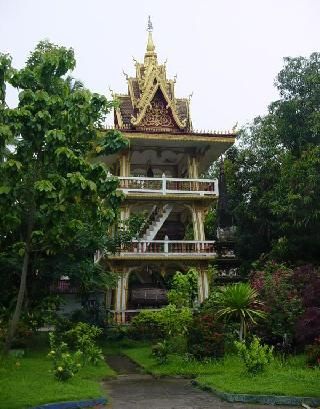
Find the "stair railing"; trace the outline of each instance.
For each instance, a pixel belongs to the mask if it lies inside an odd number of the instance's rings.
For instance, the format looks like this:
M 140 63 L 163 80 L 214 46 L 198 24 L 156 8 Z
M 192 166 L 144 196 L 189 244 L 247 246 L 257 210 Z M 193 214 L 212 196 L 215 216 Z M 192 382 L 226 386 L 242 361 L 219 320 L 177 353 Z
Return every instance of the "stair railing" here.
M 139 232 L 139 237 L 142 238 L 146 232 L 148 228 L 155 219 L 156 217 L 162 213 L 162 209 L 161 209 L 156 205 L 154 205 L 151 212 L 150 213 L 143 224 Z

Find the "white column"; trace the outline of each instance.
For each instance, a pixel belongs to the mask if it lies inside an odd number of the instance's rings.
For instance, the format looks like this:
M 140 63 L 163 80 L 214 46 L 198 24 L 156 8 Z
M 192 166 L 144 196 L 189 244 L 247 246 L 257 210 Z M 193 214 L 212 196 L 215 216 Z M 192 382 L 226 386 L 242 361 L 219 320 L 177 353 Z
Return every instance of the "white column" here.
M 126 271 L 122 271 L 124 272 L 119 273 L 119 277 L 116 290 L 115 309 L 115 319 L 117 323 L 125 323 L 125 312 L 127 308 L 127 303 L 128 283 L 129 273 Z
M 203 294 L 203 287 L 202 270 L 198 271 L 198 299 L 199 303 L 202 303 L 204 301 Z
M 127 308 L 128 292 L 128 285 L 129 273 L 127 272 L 123 274 L 122 281 L 122 289 L 121 308 L 121 322 L 124 323 L 126 322 L 126 317 L 125 312 Z
M 204 300 L 208 298 L 209 296 L 209 284 L 207 271 L 203 271 L 203 296 Z
M 121 274 L 118 279 L 117 288 L 116 286 L 115 295 L 115 321 L 118 323 L 120 323 L 121 319 L 121 297 L 122 279 L 122 274 Z

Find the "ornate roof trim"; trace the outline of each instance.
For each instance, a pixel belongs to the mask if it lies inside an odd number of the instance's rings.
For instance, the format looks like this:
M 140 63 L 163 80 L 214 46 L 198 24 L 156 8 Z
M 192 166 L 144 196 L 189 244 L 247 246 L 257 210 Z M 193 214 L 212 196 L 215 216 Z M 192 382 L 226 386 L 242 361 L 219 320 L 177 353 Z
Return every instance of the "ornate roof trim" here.
M 135 97 L 132 83 L 132 78 L 128 78 L 128 79 L 127 83 L 128 82 L 129 93 L 131 100 L 133 108 L 134 107 L 136 107 L 138 102 Z
M 119 125 L 119 127 L 123 127 L 124 125 L 124 124 L 121 112 L 119 105 L 115 110 L 115 114 Z M 115 100 L 121 101 L 120 100 L 119 96 L 120 98 L 121 96 L 117 94 L 116 94 L 113 95 L 114 99 Z
M 139 101 L 137 106 L 140 107 L 140 111 L 137 117 L 132 117 L 131 121 L 132 125 L 137 126 L 140 124 L 144 117 L 148 108 L 158 89 L 160 89 L 167 103 L 167 107 L 165 108 L 170 108 L 175 122 L 180 129 L 184 129 L 186 126 L 186 119 L 182 121 L 180 119 L 176 107 L 174 99 L 172 101 L 169 96 L 161 78 L 156 74 L 148 78 L 149 87 L 145 89 L 141 98 Z M 158 82 L 153 86 L 154 79 Z M 149 80 L 152 78 L 152 81 Z

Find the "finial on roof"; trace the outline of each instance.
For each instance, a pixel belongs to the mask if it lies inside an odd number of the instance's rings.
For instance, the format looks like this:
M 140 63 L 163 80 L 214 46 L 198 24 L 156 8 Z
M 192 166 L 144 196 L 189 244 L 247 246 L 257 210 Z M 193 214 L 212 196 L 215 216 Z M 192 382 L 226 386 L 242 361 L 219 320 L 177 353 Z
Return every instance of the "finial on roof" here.
M 112 97 L 114 98 L 115 95 L 114 90 L 111 89 L 110 84 L 109 86 L 109 91 Z
M 147 27 L 148 35 L 147 49 L 147 53 L 155 53 L 155 47 L 153 41 L 152 35 L 153 27 L 151 20 L 151 18 L 149 15 L 148 19 L 148 23 Z
M 153 30 L 153 26 L 152 24 L 150 14 L 148 17 L 148 21 L 147 30 L 148 32 L 152 32 Z

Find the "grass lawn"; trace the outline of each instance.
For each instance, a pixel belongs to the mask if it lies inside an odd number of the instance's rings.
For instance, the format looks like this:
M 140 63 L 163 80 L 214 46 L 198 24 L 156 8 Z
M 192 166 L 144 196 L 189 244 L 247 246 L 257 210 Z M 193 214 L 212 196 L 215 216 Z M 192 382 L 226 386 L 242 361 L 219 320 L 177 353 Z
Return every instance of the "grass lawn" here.
M 265 394 L 320 397 L 320 370 L 314 370 L 305 367 L 304 355 L 289 358 L 286 363 L 282 364 L 279 360 L 275 360 L 265 373 L 252 377 L 245 374 L 243 365 L 237 356 L 230 355 L 221 360 L 208 362 L 186 361 L 183 357 L 176 355 L 170 355 L 167 364 L 159 365 L 151 355 L 151 350 L 150 346 L 145 346 L 141 347 L 124 349 L 124 353 L 151 373 L 158 376 L 173 375 L 187 376 L 195 378 L 200 384 L 209 386 L 227 392 L 261 394 Z
M 22 409 L 46 403 L 70 400 L 79 400 L 89 398 L 93 398 L 104 396 L 100 383 L 101 380 L 109 376 L 115 376 L 113 370 L 104 363 L 97 366 L 88 366 L 81 369 L 72 379 L 65 382 L 60 382 L 54 379 L 53 374 L 49 372 L 51 368 L 51 362 L 46 356 L 48 349 L 42 347 L 35 350 L 27 350 L 24 358 L 0 358 L 0 409 Z

